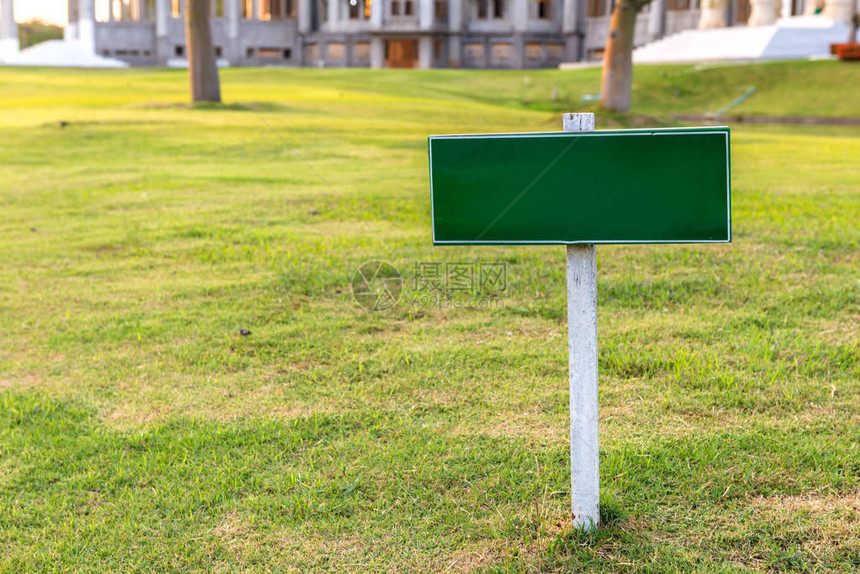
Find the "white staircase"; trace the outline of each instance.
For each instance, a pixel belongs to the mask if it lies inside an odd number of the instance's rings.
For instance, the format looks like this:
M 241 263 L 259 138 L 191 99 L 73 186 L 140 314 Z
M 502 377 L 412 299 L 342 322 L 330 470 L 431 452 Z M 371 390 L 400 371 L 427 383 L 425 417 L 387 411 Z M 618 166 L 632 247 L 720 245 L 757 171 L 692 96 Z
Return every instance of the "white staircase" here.
M 52 40 L 37 44 L 29 48 L 22 50 L 16 55 L 4 61 L 4 65 L 27 66 L 73 67 L 92 68 L 119 68 L 128 67 L 128 64 L 116 59 L 99 56 L 92 51 L 92 47 L 75 40 Z
M 849 31 L 846 23 L 834 22 L 822 16 L 798 16 L 779 20 L 775 25 L 755 27 L 742 26 L 704 30 L 689 30 L 666 37 L 635 50 L 633 56 L 634 63 L 678 63 L 796 59 L 828 56 L 830 44 L 847 41 Z

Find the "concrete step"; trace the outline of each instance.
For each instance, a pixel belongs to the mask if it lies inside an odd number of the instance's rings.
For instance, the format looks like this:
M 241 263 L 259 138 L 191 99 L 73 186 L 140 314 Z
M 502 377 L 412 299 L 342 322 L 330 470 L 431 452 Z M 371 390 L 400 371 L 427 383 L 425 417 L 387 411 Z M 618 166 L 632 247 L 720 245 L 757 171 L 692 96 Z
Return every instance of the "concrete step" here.
M 634 63 L 668 63 L 797 59 L 829 55 L 829 44 L 847 41 L 848 27 L 845 23 L 832 21 L 822 16 L 801 16 L 782 19 L 772 26 L 749 27 L 743 26 L 705 30 L 688 30 L 646 45 L 634 51 Z
M 78 41 L 52 40 L 37 44 L 29 48 L 22 50 L 16 55 L 3 62 L 7 65 L 26 66 L 72 67 L 95 68 L 125 68 L 129 65 L 117 59 L 101 57 L 92 52 L 91 46 L 88 48 Z

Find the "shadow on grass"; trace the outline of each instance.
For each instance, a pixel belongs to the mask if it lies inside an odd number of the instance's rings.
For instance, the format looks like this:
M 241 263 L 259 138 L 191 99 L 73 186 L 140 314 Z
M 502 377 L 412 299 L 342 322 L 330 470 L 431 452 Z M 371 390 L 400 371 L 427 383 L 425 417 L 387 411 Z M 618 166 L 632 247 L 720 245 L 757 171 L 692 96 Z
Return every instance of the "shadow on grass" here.
M 858 434 L 827 421 L 775 428 L 761 426 L 650 440 L 646 445 L 628 444 L 602 452 L 601 528 L 589 533 L 569 527 L 569 453 L 565 444 L 537 447 L 516 439 L 447 432 L 438 411 L 415 414 L 356 409 L 342 414 L 216 420 L 174 416 L 128 429 L 116 429 L 88 405 L 32 393 L 0 392 L 0 532 L 8 549 L 0 564 L 11 571 L 84 568 L 116 570 L 129 563 L 145 562 L 148 570 L 174 570 L 177 566 L 214 564 L 232 560 L 237 538 L 225 521 L 255 539 L 255 558 L 307 571 L 377 560 L 381 568 L 421 559 L 427 568 L 473 544 L 509 550 L 500 554 L 479 553 L 485 571 L 738 571 L 739 565 L 724 567 L 723 562 L 752 557 L 754 564 L 775 567 L 789 559 L 843 566 L 853 559 L 853 548 L 841 533 L 856 522 L 822 513 L 800 532 L 781 522 L 762 518 L 762 505 L 827 489 L 846 498 L 856 490 L 859 464 L 852 450 Z M 821 527 L 831 534 L 822 559 L 806 548 L 821 538 Z M 354 543 L 346 557 L 329 546 L 345 532 Z M 749 512 L 750 501 L 760 501 L 758 512 Z M 278 541 L 293 540 L 296 546 L 278 546 Z M 311 553 L 302 544 L 315 544 Z
M 232 102 L 224 103 L 200 102 L 196 103 L 178 102 L 147 102 L 131 104 L 126 108 L 136 109 L 159 110 L 184 110 L 207 111 L 231 111 L 254 112 L 283 112 L 298 113 L 300 110 L 276 102 L 264 101 L 254 101 L 250 102 Z

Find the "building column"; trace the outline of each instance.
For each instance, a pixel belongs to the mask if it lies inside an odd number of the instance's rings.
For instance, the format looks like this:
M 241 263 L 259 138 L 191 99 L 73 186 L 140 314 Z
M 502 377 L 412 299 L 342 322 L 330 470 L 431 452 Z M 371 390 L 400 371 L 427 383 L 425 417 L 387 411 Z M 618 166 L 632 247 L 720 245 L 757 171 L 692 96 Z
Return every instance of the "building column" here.
M 727 0 L 702 0 L 701 5 L 701 13 L 698 28 L 703 29 L 725 28 L 727 24 L 726 13 L 726 9 L 728 4 Z
M 0 0 L 0 61 L 6 61 L 16 57 L 20 50 L 17 25 L 15 20 L 13 0 Z
M 223 48 L 223 53 L 222 57 L 228 60 L 231 65 L 236 65 L 240 62 L 241 54 L 241 46 L 239 41 L 240 33 L 241 5 L 241 0 L 224 0 L 224 17 L 226 21 L 226 36 Z
M 450 33 L 449 37 L 448 54 L 448 66 L 452 68 L 457 68 L 461 66 L 461 58 L 462 46 L 461 37 L 463 22 L 463 0 L 448 0 L 448 28 Z
M 524 67 L 525 59 L 525 34 L 529 29 L 529 3 L 534 0 L 510 0 L 511 17 L 513 28 L 513 34 L 511 39 L 510 60 L 508 65 L 514 68 L 519 69 Z M 489 54 L 489 61 L 491 66 L 494 64 L 493 59 L 493 44 L 491 41 L 488 46 Z
M 428 35 L 424 35 L 419 38 L 418 43 L 418 69 L 428 69 L 432 68 L 433 56 L 433 39 Z
M 171 14 L 171 9 L 170 0 L 156 0 L 155 10 L 156 32 L 156 37 L 158 38 L 167 37 L 168 33 L 168 25 Z
M 78 7 L 78 16 L 77 33 L 79 42 L 84 49 L 91 53 L 95 53 L 95 6 L 94 0 L 79 0 Z
M 305 34 L 311 32 L 312 2 L 314 0 L 298 0 L 297 27 L 299 34 Z M 376 8 L 376 2 L 371 2 L 371 20 L 373 17 L 373 12 Z
M 388 0 L 372 0 L 371 5 L 370 27 L 373 34 L 370 43 L 370 67 L 376 69 L 384 68 L 384 62 L 385 40 L 377 34 L 382 30 L 383 25 L 385 4 Z
M 747 22 L 748 26 L 762 26 L 775 24 L 776 18 L 776 0 L 751 0 L 751 11 L 750 16 Z
M 385 4 L 386 0 L 371 0 L 371 14 L 370 19 L 371 29 L 374 31 L 381 31 L 383 24 Z
M 68 22 L 64 29 L 64 41 L 72 41 L 77 39 L 78 4 L 77 0 L 68 0 L 67 5 Z
M 380 69 L 384 67 L 385 39 L 375 35 L 371 37 L 370 48 L 370 60 L 371 68 Z
M 563 35 L 574 34 L 577 30 L 577 0 L 563 0 L 562 5 L 562 31 Z
M 434 9 L 434 0 L 418 0 L 419 30 L 429 33 L 432 30 L 435 18 Z M 418 43 L 418 67 L 421 69 L 427 69 L 432 68 L 433 58 L 433 38 L 426 34 L 420 37 Z
M 224 15 L 227 21 L 227 37 L 231 40 L 236 40 L 239 36 L 239 32 L 241 12 L 241 0 L 225 0 L 224 9 Z
M 434 0 L 418 0 L 419 29 L 423 31 L 426 30 L 428 31 L 432 29 L 435 15 L 434 12 Z
M 530 0 L 510 0 L 511 18 L 514 32 L 523 32 L 528 30 L 529 16 L 528 5 Z
M 565 59 L 569 61 L 579 61 L 583 60 L 585 56 L 583 47 L 584 43 L 585 12 L 586 4 L 585 0 L 555 0 L 562 3 L 562 34 L 565 41 Z M 656 2 L 661 0 L 653 0 Z
M 332 32 L 337 31 L 340 29 L 342 21 L 342 13 L 346 3 L 346 0 L 329 0 L 329 10 L 328 31 Z
M 170 0 L 155 0 L 155 28 L 156 32 L 155 47 L 155 56 L 156 62 L 160 65 L 166 65 L 167 61 L 171 56 L 170 52 L 169 37 L 169 23 L 171 16 L 171 9 Z
M 823 13 L 828 18 L 834 21 L 849 23 L 852 21 L 852 0 L 826 0 Z
M 648 33 L 649 41 L 654 41 L 662 37 L 665 33 L 665 0 L 653 0 L 650 4 L 650 8 L 648 24 Z M 709 0 L 702 0 L 704 11 L 704 4 Z

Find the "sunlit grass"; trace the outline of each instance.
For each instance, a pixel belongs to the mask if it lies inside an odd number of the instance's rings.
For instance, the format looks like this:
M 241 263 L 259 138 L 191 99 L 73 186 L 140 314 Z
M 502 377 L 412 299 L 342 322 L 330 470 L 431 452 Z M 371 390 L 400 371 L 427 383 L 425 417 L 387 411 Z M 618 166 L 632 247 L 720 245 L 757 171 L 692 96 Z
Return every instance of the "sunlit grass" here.
M 0 533 L 0 567 L 6 571 L 105 570 L 568 571 L 573 568 L 613 571 L 855 570 L 860 562 L 860 345 L 860 173 L 858 128 L 734 127 L 732 139 L 734 244 L 705 246 L 616 246 L 599 248 L 602 510 L 605 528 L 591 536 L 568 530 L 569 471 L 564 250 L 552 248 L 432 248 L 425 136 L 436 133 L 556 130 L 563 110 L 583 110 L 579 97 L 597 91 L 600 70 L 530 72 L 306 70 L 224 70 L 226 106 L 189 108 L 185 75 L 175 70 L 82 71 L 4 69 L 0 71 Z M 598 118 L 598 125 L 672 123 L 671 114 L 711 112 L 735 98 L 736 86 L 760 85 L 743 113 L 856 116 L 851 95 L 860 67 L 821 62 L 708 68 L 637 68 L 636 117 Z M 509 286 L 494 310 L 414 309 L 413 262 L 506 262 Z M 386 313 L 366 313 L 350 297 L 350 279 L 357 266 L 373 258 L 390 261 L 406 278 L 400 306 Z

